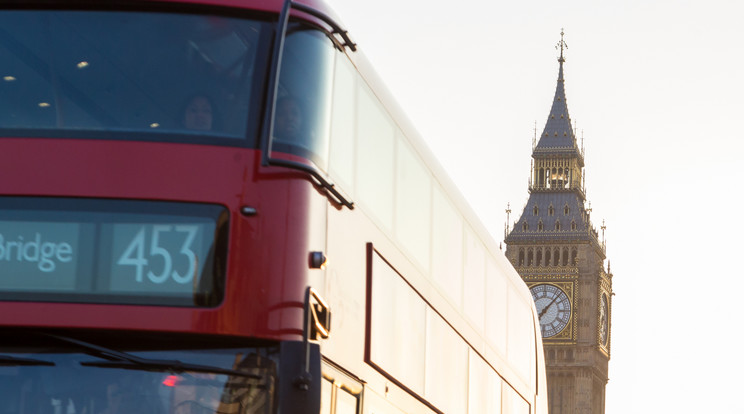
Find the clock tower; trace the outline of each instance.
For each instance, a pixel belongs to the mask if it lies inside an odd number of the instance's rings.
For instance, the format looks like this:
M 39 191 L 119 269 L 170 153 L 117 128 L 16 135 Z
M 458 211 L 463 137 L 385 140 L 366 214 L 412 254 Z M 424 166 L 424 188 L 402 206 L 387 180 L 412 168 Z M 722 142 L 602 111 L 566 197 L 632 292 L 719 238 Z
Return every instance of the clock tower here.
M 612 287 L 612 276 L 608 262 L 605 269 L 606 258 L 603 222 L 601 239 L 590 218 L 591 208 L 586 206 L 584 175 L 584 151 L 578 145 L 568 112 L 564 81 L 564 40 L 561 32 L 558 80 L 552 105 L 543 133 L 533 141 L 532 168 L 529 184 L 529 198 L 519 218 L 511 229 L 507 226 L 505 233 L 506 255 L 531 290 L 535 302 L 542 334 L 546 361 L 549 409 L 550 414 L 600 414 L 605 412 L 605 388 L 608 381 L 608 362 L 610 358 Z

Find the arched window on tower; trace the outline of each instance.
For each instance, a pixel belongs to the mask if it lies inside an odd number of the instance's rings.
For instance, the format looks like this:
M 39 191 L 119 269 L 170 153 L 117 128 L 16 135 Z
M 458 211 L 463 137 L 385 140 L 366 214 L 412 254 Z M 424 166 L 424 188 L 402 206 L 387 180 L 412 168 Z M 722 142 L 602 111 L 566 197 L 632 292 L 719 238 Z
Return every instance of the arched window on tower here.
M 533 206 L 533 215 L 537 216 L 539 213 L 539 209 L 537 204 Z
M 566 266 L 568 265 L 569 257 L 569 252 L 567 247 L 564 247 L 563 249 L 562 262 L 562 266 Z
M 553 168 L 551 172 L 552 172 L 550 179 L 550 188 L 557 188 L 558 176 L 557 169 L 555 168 Z
M 556 247 L 553 252 L 553 264 L 554 266 L 558 266 L 559 265 L 560 249 L 557 247 Z
M 548 209 L 548 212 L 549 216 L 553 216 L 554 214 L 554 208 L 552 204 L 551 204 Z
M 544 230 L 544 226 L 542 221 L 541 218 L 538 222 L 537 226 L 537 230 L 539 231 L 543 231 Z
M 559 168 L 558 171 L 558 178 L 557 176 L 558 182 L 558 188 L 563 188 L 565 187 L 564 182 L 564 173 L 563 168 Z
M 571 264 L 575 266 L 576 265 L 578 265 L 578 252 L 577 248 L 573 247 L 571 253 Z
M 536 254 L 536 260 L 535 265 L 538 266 L 542 266 L 542 249 L 537 249 Z
M 558 220 L 556 220 L 555 223 L 555 229 L 556 231 L 560 231 L 561 229 L 560 221 Z
M 540 168 L 539 171 L 538 180 L 538 184 L 540 188 L 544 188 L 545 186 L 545 170 L 542 168 Z
M 564 206 L 564 215 L 569 215 L 570 210 L 568 205 L 567 202 Z
M 545 264 L 546 266 L 550 266 L 551 264 L 551 250 L 553 249 L 547 248 L 545 252 Z
M 529 228 L 529 226 L 527 222 L 525 221 L 523 221 L 522 228 L 523 231 L 527 231 Z
M 577 229 L 577 225 L 575 221 L 573 220 L 572 219 L 571 226 L 571 230 L 574 231 Z
M 523 248 L 521 248 L 519 249 L 518 260 L 518 266 L 524 266 L 525 253 Z
M 528 248 L 527 259 L 527 266 L 533 266 L 534 264 L 534 252 L 532 248 L 530 248 L 529 250 Z

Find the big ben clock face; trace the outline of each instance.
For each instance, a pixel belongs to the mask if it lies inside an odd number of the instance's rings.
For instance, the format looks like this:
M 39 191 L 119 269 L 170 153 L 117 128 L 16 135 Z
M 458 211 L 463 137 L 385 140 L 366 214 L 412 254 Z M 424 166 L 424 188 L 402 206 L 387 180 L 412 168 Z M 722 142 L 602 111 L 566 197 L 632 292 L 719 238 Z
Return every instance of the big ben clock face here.
M 535 303 L 543 338 L 549 338 L 558 334 L 568 325 L 571 315 L 571 302 L 567 294 L 560 288 L 551 284 L 539 284 L 531 287 L 530 290 Z
M 599 323 L 600 335 L 600 342 L 603 346 L 607 347 L 609 335 L 609 305 L 608 296 L 602 293 L 600 301 L 600 319 Z

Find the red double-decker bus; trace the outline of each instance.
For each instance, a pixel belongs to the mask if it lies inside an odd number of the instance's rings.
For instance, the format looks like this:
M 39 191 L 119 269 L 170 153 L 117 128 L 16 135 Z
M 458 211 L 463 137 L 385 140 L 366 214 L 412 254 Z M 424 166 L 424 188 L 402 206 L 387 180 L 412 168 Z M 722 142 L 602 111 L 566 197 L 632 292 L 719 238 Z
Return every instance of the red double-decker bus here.
M 45 2 L 3 2 L 0 11 L 0 412 L 21 414 L 446 413 L 546 413 L 546 393 L 541 341 L 529 292 L 375 76 L 350 37 L 326 5 L 315 1 L 247 0 Z

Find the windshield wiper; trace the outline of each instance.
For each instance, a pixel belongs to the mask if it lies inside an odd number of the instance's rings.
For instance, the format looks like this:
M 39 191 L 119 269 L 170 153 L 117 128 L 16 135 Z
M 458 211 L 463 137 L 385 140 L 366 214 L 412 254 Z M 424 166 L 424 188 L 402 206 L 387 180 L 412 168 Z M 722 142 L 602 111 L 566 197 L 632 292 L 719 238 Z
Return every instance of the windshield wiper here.
M 0 366 L 55 366 L 54 362 L 29 358 L 23 358 L 15 357 L 8 355 L 0 355 Z
M 163 360 L 144 358 L 123 352 L 67 337 L 49 334 L 49 336 L 59 340 L 80 346 L 88 351 L 87 353 L 108 360 L 99 362 L 81 362 L 80 364 L 84 366 L 118 368 L 151 371 L 167 371 L 176 374 L 190 372 L 210 373 L 221 374 L 231 376 L 238 376 L 256 379 L 263 379 L 263 376 L 242 371 L 207 365 L 191 364 L 176 360 Z

